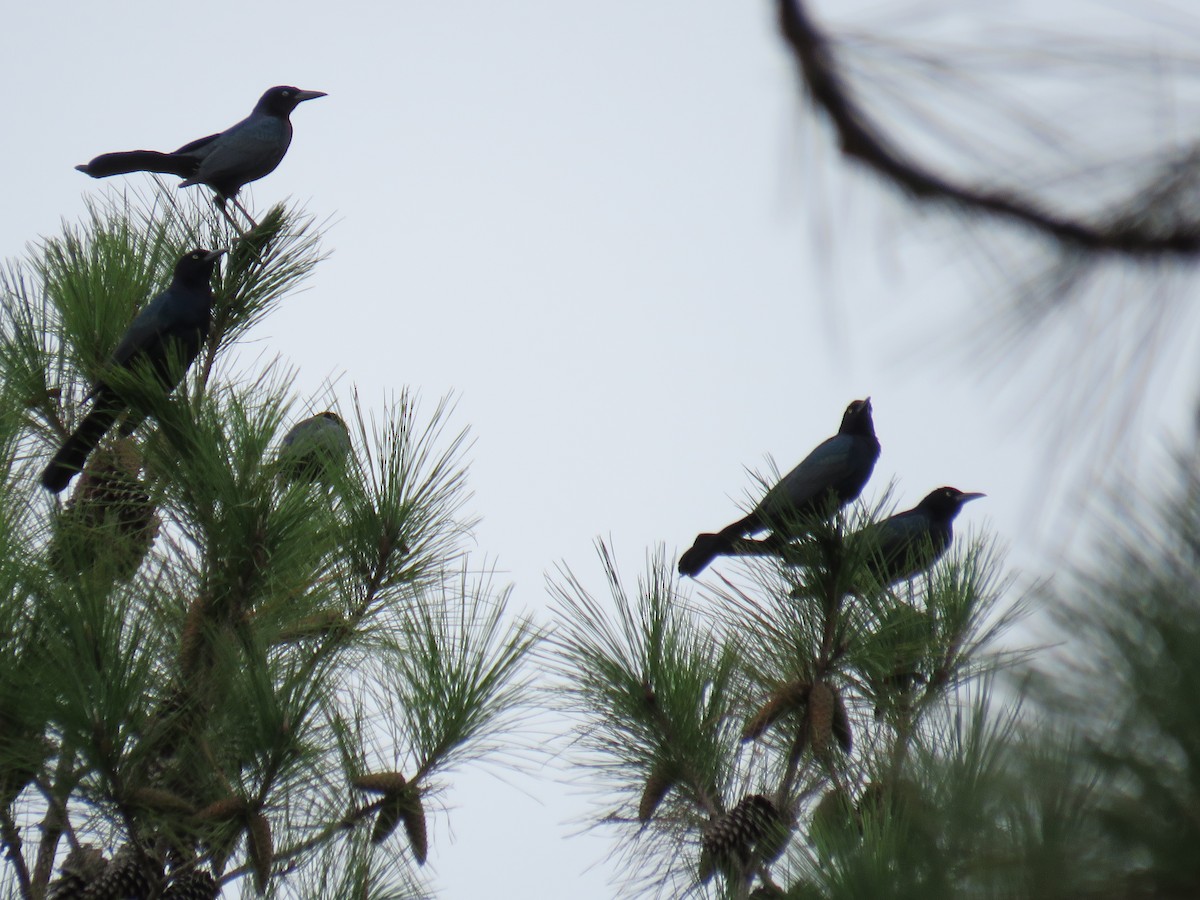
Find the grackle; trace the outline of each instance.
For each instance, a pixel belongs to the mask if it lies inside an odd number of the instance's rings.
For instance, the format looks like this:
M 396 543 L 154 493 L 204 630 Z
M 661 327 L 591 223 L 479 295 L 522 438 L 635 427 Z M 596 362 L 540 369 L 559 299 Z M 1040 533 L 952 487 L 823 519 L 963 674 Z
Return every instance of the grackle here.
M 289 116 L 299 103 L 327 95 L 322 92 L 303 90 L 290 86 L 276 86 L 264 93 L 249 116 L 222 132 L 195 140 L 170 153 L 146 150 L 105 153 L 75 168 L 95 178 L 135 172 L 150 172 L 176 175 L 184 179 L 180 187 L 203 183 L 215 192 L 217 205 L 226 216 L 225 201 L 230 199 L 256 227 L 253 219 L 237 200 L 236 195 L 243 186 L 272 172 L 282 160 L 291 142 L 293 131 Z
M 838 433 L 820 444 L 800 463 L 766 494 L 762 501 L 746 516 L 716 533 L 701 533 L 679 560 L 678 569 L 680 574 L 695 577 L 717 556 L 730 553 L 738 539 L 769 529 L 773 539 L 785 540 L 803 533 L 802 519 L 827 510 L 831 496 L 839 508 L 858 497 L 871 474 L 880 453 L 880 445 L 875 435 L 869 399 L 852 401 L 845 410 Z
M 171 284 L 138 313 L 120 340 L 110 360 L 110 368 L 129 370 L 147 366 L 163 386 L 169 390 L 175 387 L 206 341 L 211 324 L 213 297 L 211 279 L 218 259 L 226 251 L 197 249 L 185 255 L 176 264 Z M 46 488 L 56 493 L 64 489 L 82 467 L 88 456 L 121 413 L 130 407 L 118 390 L 101 378 L 92 387 L 86 397 L 93 400 L 92 408 L 62 445 L 42 474 L 41 481 Z M 129 435 L 139 422 L 136 416 L 121 424 L 121 434 Z
M 893 515 L 851 536 L 850 540 L 860 539 L 866 534 L 875 542 L 866 567 L 880 584 L 888 585 L 911 578 L 932 566 L 949 548 L 953 536 L 952 523 L 965 503 L 986 496 L 982 493 L 966 493 L 952 487 L 940 487 L 924 497 L 916 507 Z
M 336 413 L 327 411 L 303 420 L 294 425 L 283 438 L 276 462 L 280 479 L 289 482 L 302 482 L 307 483 L 326 482 L 337 468 L 345 463 L 351 448 L 349 435 L 345 423 Z

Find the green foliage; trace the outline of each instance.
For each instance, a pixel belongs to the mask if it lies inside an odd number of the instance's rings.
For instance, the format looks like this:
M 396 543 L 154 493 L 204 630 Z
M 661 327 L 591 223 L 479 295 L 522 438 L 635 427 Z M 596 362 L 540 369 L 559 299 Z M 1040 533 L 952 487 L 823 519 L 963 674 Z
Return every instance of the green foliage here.
M 995 786 L 1015 751 L 1009 730 L 989 731 L 987 710 L 964 707 L 964 692 L 979 676 L 1013 661 L 988 647 L 1018 610 L 998 611 L 1002 589 L 994 552 L 985 542 L 967 538 L 929 572 L 889 591 L 865 574 L 874 549 L 864 513 L 810 524 L 808 536 L 740 569 L 747 577 L 690 592 L 680 586 L 666 553 L 658 552 L 633 592 L 623 586 L 608 548 L 599 549 L 611 602 L 601 602 L 568 569 L 552 588 L 562 622 L 552 641 L 562 705 L 581 720 L 573 759 L 595 775 L 606 804 L 617 803 L 601 820 L 621 830 L 631 862 L 626 889 L 674 896 L 699 889 L 711 896 L 874 897 L 960 896 L 973 883 L 966 866 L 1003 831 L 1003 821 L 988 804 L 1005 793 Z M 762 554 L 761 546 L 746 546 L 740 552 Z
M 669 564 L 661 552 L 650 562 L 633 595 L 625 589 L 608 547 L 598 546 L 616 617 L 568 569 L 561 569 L 561 582 L 551 586 L 563 624 L 553 638 L 563 709 L 584 717 L 579 749 L 580 760 L 616 789 L 626 791 L 622 810 L 606 818 L 636 824 L 652 819 L 672 825 L 665 837 L 677 851 L 701 822 L 723 810 L 723 796 L 734 773 L 738 729 L 730 714 L 736 704 L 736 649 L 713 642 L 707 626 L 680 601 Z M 661 860 L 643 855 L 644 877 L 649 883 L 675 880 L 671 865 L 660 867 Z
M 319 896 L 410 896 L 421 891 L 394 838 L 372 844 L 369 836 L 387 801 L 364 797 L 355 779 L 407 763 L 401 810 L 417 862 L 427 853 L 424 797 L 448 787 L 441 779 L 454 765 L 494 753 L 501 733 L 516 726 L 527 685 L 524 662 L 539 633 L 524 619 L 509 625 L 507 592 L 465 579 L 465 432 L 447 436 L 448 401 L 426 416 L 415 394 L 404 389 L 382 413 L 353 408 L 348 464 L 319 480 L 281 480 L 276 463 L 281 437 L 302 415 L 279 362 L 239 375 L 218 358 L 306 277 L 323 256 L 312 220 L 280 205 L 268 212 L 255 232 L 234 241 L 218 282 L 212 339 L 177 390 L 167 393 L 146 372 L 108 373 L 108 355 L 139 307 L 164 286 L 180 253 L 197 246 L 223 246 L 234 237 L 212 209 L 163 187 L 145 199 L 96 200 L 84 222 L 38 244 L 27 261 L 9 264 L 0 280 L 0 449 L 6 465 L 0 496 L 0 837 L 9 861 L 3 888 L 22 898 L 40 896 L 70 847 L 91 842 L 109 856 L 122 847 L 141 846 L 176 877 L 196 866 L 226 883 L 250 877 L 259 890 L 290 892 L 320 885 Z M 88 386 L 103 373 L 133 399 L 132 437 L 104 439 L 63 504 L 49 500 L 36 481 L 40 469 L 79 415 Z
M 990 542 L 968 536 L 927 573 L 886 591 L 863 577 L 868 517 L 855 511 L 813 528 L 807 538 L 736 569 L 739 575 L 691 593 L 678 587 L 665 554 L 657 554 L 633 595 L 622 587 L 608 549 L 600 549 L 612 604 L 599 601 L 570 572 L 553 589 L 563 621 L 554 644 L 562 702 L 581 722 L 571 756 L 602 793 L 603 824 L 618 830 L 630 862 L 621 893 L 828 900 L 958 900 L 965 897 L 1100 900 L 1194 897 L 1200 892 L 1195 809 L 1200 808 L 1200 720 L 1194 700 L 1200 681 L 1200 458 L 1189 458 L 1154 516 L 1130 514 L 1130 487 L 1102 542 L 1093 571 L 1045 594 L 1067 636 L 1058 662 L 1013 682 L 1001 678 L 1024 667 L 1031 654 L 996 650 L 996 637 L 1023 611 L 1024 601 L 1000 603 L 1008 586 Z M 762 544 L 739 551 L 763 554 Z
M 1079 755 L 1089 763 L 1088 773 L 1097 781 L 1095 807 L 1109 881 L 1146 896 L 1183 897 L 1200 893 L 1200 868 L 1194 850 L 1200 835 L 1200 720 L 1195 701 L 1200 682 L 1200 456 L 1180 457 L 1176 477 L 1153 496 L 1143 488 L 1126 485 L 1095 554 L 1100 561 L 1093 572 L 1077 576 L 1068 588 L 1060 586 L 1050 599 L 1068 643 L 1056 666 L 1044 666 L 1044 696 L 1049 712 L 1070 723 L 1081 734 Z M 1157 507 L 1152 514 L 1134 512 L 1129 498 L 1149 498 Z

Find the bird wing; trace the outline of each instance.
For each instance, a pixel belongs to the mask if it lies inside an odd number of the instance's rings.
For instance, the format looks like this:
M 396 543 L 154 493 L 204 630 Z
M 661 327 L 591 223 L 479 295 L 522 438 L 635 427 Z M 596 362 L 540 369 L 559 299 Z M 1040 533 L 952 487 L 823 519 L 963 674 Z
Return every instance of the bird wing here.
M 892 516 L 881 522 L 871 530 L 872 539 L 876 541 L 879 556 L 885 559 L 891 559 L 902 553 L 919 547 L 921 542 L 930 540 L 930 521 L 926 515 L 916 509 L 905 511 Z
M 184 361 L 190 365 L 192 355 L 198 350 L 199 343 L 207 333 L 206 319 L 212 295 L 207 291 L 187 288 L 172 284 L 138 313 L 122 337 L 112 355 L 112 365 L 129 368 L 138 357 L 147 357 L 157 364 L 165 361 L 167 342 L 171 340 L 182 342 L 181 352 L 189 357 Z
M 892 583 L 910 577 L 928 568 L 944 553 L 950 543 L 951 533 L 948 525 L 936 521 L 924 510 L 915 508 L 895 515 L 866 530 L 866 534 L 873 543 L 868 548 L 871 554 L 867 560 L 867 567 L 881 583 Z
M 219 135 L 212 143 L 190 183 L 220 184 L 226 181 L 235 182 L 237 187 L 262 177 L 278 166 L 290 144 L 290 124 L 275 117 L 253 115 Z
M 174 155 L 197 155 L 195 152 L 209 146 L 225 132 L 216 133 L 197 139 L 186 144 L 174 151 Z
M 855 460 L 855 443 L 853 437 L 848 435 L 836 435 L 821 443 L 777 484 L 770 490 L 754 510 L 754 514 L 768 514 L 780 508 L 797 508 L 816 500 L 825 492 L 834 487 L 853 472 Z
M 128 367 L 134 358 L 159 342 L 165 325 L 165 311 L 167 291 L 156 297 L 137 314 L 121 338 L 112 355 L 111 361 L 114 366 Z

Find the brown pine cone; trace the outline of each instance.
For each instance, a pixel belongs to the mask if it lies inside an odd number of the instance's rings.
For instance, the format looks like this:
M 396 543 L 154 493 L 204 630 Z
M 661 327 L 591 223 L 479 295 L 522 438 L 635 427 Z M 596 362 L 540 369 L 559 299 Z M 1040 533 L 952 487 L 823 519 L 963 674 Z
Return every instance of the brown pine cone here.
M 774 857 L 784 846 L 778 839 L 780 830 L 787 831 L 783 818 L 770 800 L 761 794 L 745 796 L 733 809 L 711 821 L 705 829 L 702 837 L 700 867 L 700 879 L 706 883 L 718 868 L 727 869 L 732 866 L 744 874 L 757 855 Z

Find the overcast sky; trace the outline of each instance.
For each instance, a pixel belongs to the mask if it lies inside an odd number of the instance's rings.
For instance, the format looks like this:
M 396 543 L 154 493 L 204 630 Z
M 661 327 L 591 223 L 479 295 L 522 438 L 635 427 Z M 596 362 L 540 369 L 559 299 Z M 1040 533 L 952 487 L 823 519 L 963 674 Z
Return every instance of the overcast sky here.
M 217 0 L 208 3 L 14 4 L 6 12 L 6 139 L 0 143 L 0 169 L 6 173 L 0 256 L 21 257 L 26 243 L 80 217 L 84 197 L 122 185 L 89 180 L 71 168 L 100 152 L 144 147 L 168 150 L 234 123 L 275 83 L 329 92 L 294 112 L 295 143 L 279 169 L 248 192 L 256 209 L 289 197 L 331 224 L 325 243 L 333 256 L 253 334 L 248 354 L 279 355 L 298 368 L 297 393 L 320 396 L 331 378 L 344 401 L 353 386 L 377 409 L 400 386 L 420 388 L 427 412 L 448 392 L 459 398 L 451 430 L 469 426 L 478 551 L 515 585 L 514 604 L 547 620 L 545 575 L 564 562 L 602 591 L 592 542 L 609 539 L 631 578 L 659 542 L 676 555 L 695 535 L 731 522 L 769 456 L 785 471 L 834 430 L 849 399 L 871 395 L 883 453 L 864 498 L 870 503 L 895 478 L 897 503 L 907 507 L 942 483 L 990 495 L 967 508 L 960 523 L 993 531 L 1032 578 L 1049 568 L 1062 524 L 1036 502 L 1047 445 L 1061 440 L 1045 381 L 1077 374 L 1051 366 L 981 366 L 969 359 L 983 324 L 980 270 L 959 243 L 959 222 L 912 218 L 868 180 L 842 172 L 827 132 L 807 115 L 774 28 L 772 3 L 626 0 L 584 4 L 552 0 L 258 4 Z M 573 834 L 587 804 L 559 779 L 459 776 L 431 824 L 429 878 L 445 897 L 613 897 L 604 839 Z M 926 16 L 932 31 L 978 40 L 993 4 L 947 2 L 952 14 Z M 1148 442 L 1186 412 L 1179 382 L 1169 379 L 1143 411 Z M 1081 3 L 1013 4 L 1009 12 L 1070 30 Z M 1138 22 L 1115 2 L 1085 7 L 1101 20 Z M 854 19 L 859 28 L 880 22 L 874 13 Z M 1114 125 L 1093 107 L 1097 128 Z

